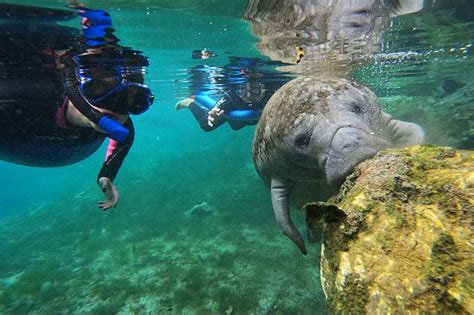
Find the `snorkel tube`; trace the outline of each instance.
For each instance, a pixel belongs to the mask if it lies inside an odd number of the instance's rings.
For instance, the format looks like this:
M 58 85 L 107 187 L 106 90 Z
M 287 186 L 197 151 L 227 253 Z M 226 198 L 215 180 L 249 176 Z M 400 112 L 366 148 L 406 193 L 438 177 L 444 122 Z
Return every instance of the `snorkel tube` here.
M 66 95 L 73 104 L 83 115 L 106 131 L 111 138 L 119 142 L 124 142 L 127 138 L 130 131 L 112 118 L 108 117 L 92 107 L 86 100 L 82 94 L 81 94 L 74 70 L 70 69 L 64 69 L 64 77 L 65 91 Z

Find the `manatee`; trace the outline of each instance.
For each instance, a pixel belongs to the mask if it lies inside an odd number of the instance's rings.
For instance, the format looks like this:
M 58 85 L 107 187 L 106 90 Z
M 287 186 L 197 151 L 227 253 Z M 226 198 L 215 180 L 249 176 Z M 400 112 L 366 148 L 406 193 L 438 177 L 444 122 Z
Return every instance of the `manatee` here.
M 307 253 L 302 237 L 292 221 L 289 211 L 289 196 L 297 194 L 302 202 L 325 199 L 337 190 L 345 179 L 359 163 L 374 156 L 379 150 L 388 147 L 403 147 L 423 143 L 425 138 L 423 129 L 416 124 L 397 120 L 381 110 L 376 95 L 367 88 L 344 78 L 317 78 L 310 76 L 301 76 L 282 86 L 269 100 L 257 125 L 253 142 L 253 160 L 256 170 L 271 190 L 272 204 L 275 217 L 282 231 L 296 244 L 303 254 Z

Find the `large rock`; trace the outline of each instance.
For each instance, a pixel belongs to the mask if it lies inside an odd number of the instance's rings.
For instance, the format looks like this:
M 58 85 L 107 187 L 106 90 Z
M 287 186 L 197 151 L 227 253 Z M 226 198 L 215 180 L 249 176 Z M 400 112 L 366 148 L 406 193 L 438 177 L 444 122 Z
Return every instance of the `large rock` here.
M 333 203 L 316 203 L 305 206 L 309 227 L 322 215 L 325 221 L 321 264 L 322 284 L 326 294 L 329 308 L 335 314 L 396 314 L 408 312 L 442 314 L 474 314 L 474 257 L 473 253 L 474 209 L 474 151 L 463 151 L 450 148 L 439 148 L 427 146 L 416 146 L 408 149 L 382 151 L 371 160 L 362 163 L 346 181 Z

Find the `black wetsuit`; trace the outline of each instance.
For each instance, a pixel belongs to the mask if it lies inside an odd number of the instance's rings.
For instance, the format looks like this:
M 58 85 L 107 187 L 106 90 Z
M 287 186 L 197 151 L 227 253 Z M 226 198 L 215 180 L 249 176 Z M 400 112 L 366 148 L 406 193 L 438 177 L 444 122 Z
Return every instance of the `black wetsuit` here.
M 233 130 L 238 130 L 244 127 L 258 123 L 259 118 L 268 100 L 275 91 L 264 91 L 264 95 L 257 102 L 246 102 L 233 91 L 226 92 L 228 93 L 222 92 L 220 97 L 213 105 L 195 102 L 191 103 L 188 107 L 199 124 L 204 131 L 209 131 L 213 130 L 227 122 Z M 208 113 L 216 104 L 226 113 L 221 118 L 220 116 L 211 127 L 208 123 Z
M 98 149 L 107 136 L 91 128 L 73 126 L 67 122 L 68 99 L 65 95 L 64 80 L 60 69 L 63 65 L 59 56 L 54 53 L 55 50 L 67 49 L 78 42 L 79 34 L 78 30 L 33 18 L 38 15 L 30 15 L 30 20 L 13 20 L 0 27 L 0 94 L 0 159 L 19 164 L 48 167 L 72 164 L 88 157 Z M 107 157 L 97 177 L 108 177 L 113 181 L 123 161 L 133 143 L 134 135 L 133 123 L 129 118 L 124 125 L 130 132 L 127 140 L 121 143 L 111 140 Z M 20 7 L 20 13 L 24 14 L 24 9 Z M 39 12 L 44 15 L 47 10 Z
M 86 158 L 95 152 L 107 136 L 91 128 L 73 126 L 67 122 L 68 100 L 64 94 L 62 78 L 53 70 L 27 77 L 8 78 L 10 79 L 0 81 L 0 158 L 10 162 L 34 166 L 61 166 L 75 163 Z M 124 125 L 131 132 L 124 143 L 119 143 L 111 140 L 111 144 L 116 147 L 109 155 L 100 172 L 99 177 L 105 176 L 114 179 L 121 165 L 133 142 L 134 134 L 132 120 L 129 118 Z
M 231 57 L 231 63 L 223 67 L 210 67 L 200 65 L 190 69 L 191 76 L 190 80 L 191 84 L 191 89 L 195 102 L 191 103 L 188 107 L 199 124 L 204 131 L 210 131 L 227 122 L 233 130 L 238 130 L 249 125 L 256 125 L 266 104 L 272 95 L 284 84 L 290 80 L 289 76 L 278 72 L 260 69 L 261 67 L 268 66 L 283 65 L 280 63 L 264 61 L 257 58 L 249 58 Z M 245 101 L 237 92 L 239 89 L 244 88 L 247 83 L 251 85 L 259 85 L 262 89 L 262 94 L 252 101 Z M 208 112 L 216 106 L 223 110 L 224 114 L 215 120 L 214 126 L 209 126 L 208 121 Z

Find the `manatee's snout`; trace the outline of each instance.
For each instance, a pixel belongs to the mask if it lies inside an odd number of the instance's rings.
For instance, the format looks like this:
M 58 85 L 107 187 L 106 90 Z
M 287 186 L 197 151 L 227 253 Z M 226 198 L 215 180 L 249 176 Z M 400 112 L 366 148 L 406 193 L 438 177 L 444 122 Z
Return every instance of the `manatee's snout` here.
M 353 127 L 342 127 L 334 135 L 330 148 L 325 168 L 328 184 L 331 186 L 339 186 L 349 174 L 353 171 L 356 166 L 365 160 L 371 158 L 380 150 L 389 145 L 386 141 L 365 130 Z

